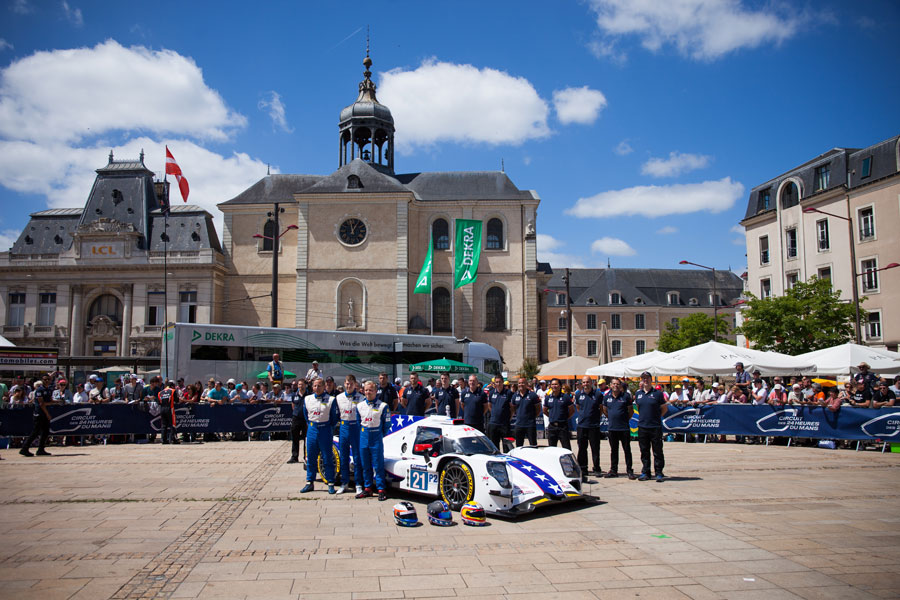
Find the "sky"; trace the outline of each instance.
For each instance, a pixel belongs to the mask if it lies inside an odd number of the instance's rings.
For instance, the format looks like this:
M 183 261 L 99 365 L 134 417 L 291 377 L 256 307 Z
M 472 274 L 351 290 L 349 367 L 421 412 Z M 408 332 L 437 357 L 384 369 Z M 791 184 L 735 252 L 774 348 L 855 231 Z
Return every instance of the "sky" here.
M 338 168 L 338 114 L 356 98 L 368 36 L 378 99 L 392 110 L 396 128 L 396 172 L 504 170 L 520 189 L 535 190 L 541 199 L 537 223 L 539 260 L 561 267 L 678 268 L 680 259 L 741 273 L 747 264 L 741 221 L 750 189 L 835 147 L 865 147 L 900 133 L 900 59 L 895 33 L 900 29 L 900 5 L 896 1 L 606 0 L 407 2 L 160 2 L 145 4 L 68 0 L 6 0 L 0 13 L 0 248 L 9 248 L 33 212 L 54 207 L 84 207 L 95 175 L 112 149 L 118 159 L 136 158 L 143 149 L 147 167 L 162 175 L 167 144 L 190 183 L 189 202 L 211 211 L 221 234 L 222 215 L 216 207 L 270 172 L 328 174 Z

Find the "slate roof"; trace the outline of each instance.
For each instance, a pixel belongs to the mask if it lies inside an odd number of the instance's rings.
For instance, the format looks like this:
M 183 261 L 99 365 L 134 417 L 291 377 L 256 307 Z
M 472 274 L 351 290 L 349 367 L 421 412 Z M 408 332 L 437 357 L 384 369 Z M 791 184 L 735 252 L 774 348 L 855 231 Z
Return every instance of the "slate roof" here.
M 219 205 L 244 204 L 270 204 L 276 202 L 293 202 L 293 193 L 315 194 L 354 193 L 412 193 L 416 199 L 423 201 L 467 200 L 471 201 L 522 200 L 531 200 L 536 198 L 532 192 L 518 189 L 504 172 L 496 171 L 435 172 L 392 175 L 381 172 L 361 159 L 355 159 L 327 176 L 305 175 L 268 175 L 237 196 Z M 358 177 L 362 187 L 356 189 L 348 187 L 348 179 L 352 174 Z
M 900 136 L 896 136 L 887 140 L 863 149 L 851 148 L 834 148 L 766 182 L 752 188 L 749 197 L 744 219 L 767 212 L 761 200 L 760 193 L 765 190 L 770 190 L 770 204 L 768 210 L 773 211 L 777 209 L 777 192 L 784 179 L 795 178 L 801 182 L 801 198 L 805 198 L 839 188 L 846 188 L 848 164 L 851 172 L 850 187 L 854 189 L 898 173 L 896 154 L 897 143 Z M 815 177 L 817 168 L 827 164 L 829 168 L 829 183 L 825 189 L 817 191 Z M 862 178 L 862 160 L 867 157 L 872 157 L 872 173 L 869 177 Z
M 12 247 L 8 249 L 12 254 L 57 254 L 71 247 L 72 241 L 72 234 L 77 227 L 82 214 L 82 209 L 52 209 L 43 211 L 30 214 L 31 219 Z M 0 250 L 8 250 L 4 248 Z
M 614 291 L 621 295 L 623 305 L 638 306 L 668 306 L 668 292 L 679 292 L 679 306 L 711 307 L 710 297 L 713 287 L 712 271 L 697 269 L 626 269 L 609 268 L 605 269 L 570 269 L 570 292 L 573 306 L 609 306 L 609 296 Z M 740 277 L 726 269 L 715 272 L 717 292 L 723 304 L 732 304 L 742 293 L 743 283 Z M 565 292 L 564 269 L 556 268 L 548 284 L 548 288 L 555 292 Z M 692 298 L 698 299 L 696 304 L 690 304 Z
M 221 253 L 221 246 L 213 222 L 212 215 L 200 207 L 193 205 L 173 205 L 168 220 L 169 239 L 167 248 L 162 236 L 165 229 L 165 218 L 161 211 L 154 211 L 151 215 L 151 232 L 150 251 L 193 251 L 211 248 Z

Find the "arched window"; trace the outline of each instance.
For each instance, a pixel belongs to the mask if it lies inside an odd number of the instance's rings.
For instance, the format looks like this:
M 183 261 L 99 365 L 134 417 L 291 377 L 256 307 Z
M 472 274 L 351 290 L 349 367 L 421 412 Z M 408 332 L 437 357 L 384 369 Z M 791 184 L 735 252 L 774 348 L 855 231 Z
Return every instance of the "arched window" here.
M 449 227 L 448 222 L 442 218 L 438 218 L 432 224 L 432 237 L 435 250 L 449 250 L 450 246 Z
M 497 218 L 491 218 L 487 224 L 487 236 L 486 249 L 491 250 L 502 250 L 504 247 L 503 228 L 503 224 L 501 220 Z
M 782 188 L 782 208 L 785 209 L 795 206 L 799 203 L 799 191 L 795 183 L 789 182 Z
M 263 230 L 263 238 L 261 248 L 262 251 L 272 251 L 274 247 L 274 240 L 276 233 L 274 220 L 266 220 Z
M 450 332 L 452 327 L 451 304 L 450 292 L 446 288 L 440 287 L 434 289 L 432 294 L 433 324 L 435 332 Z
M 104 315 L 108 317 L 117 324 L 121 324 L 122 320 L 122 305 L 118 298 L 110 294 L 106 294 L 100 296 L 94 300 L 90 307 L 88 317 L 88 321 L 92 321 L 96 317 L 100 315 Z
M 495 286 L 489 289 L 486 295 L 485 308 L 485 316 L 486 314 L 485 327 L 486 331 L 507 331 L 506 316 L 506 295 L 503 289 Z

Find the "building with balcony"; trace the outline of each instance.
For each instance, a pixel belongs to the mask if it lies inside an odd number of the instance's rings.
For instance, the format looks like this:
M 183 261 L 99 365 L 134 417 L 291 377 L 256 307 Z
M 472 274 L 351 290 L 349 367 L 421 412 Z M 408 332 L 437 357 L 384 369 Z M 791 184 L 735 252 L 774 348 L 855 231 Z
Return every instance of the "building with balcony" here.
M 748 269 L 748 290 L 758 297 L 781 295 L 798 281 L 806 281 L 813 277 L 829 279 L 843 300 L 851 301 L 855 270 L 859 296 L 867 299 L 861 304 L 869 314 L 860 326 L 862 343 L 896 351 L 900 340 L 900 270 L 881 270 L 891 263 L 900 263 L 900 135 L 865 148 L 835 148 L 751 189 L 745 216 L 741 223 L 746 233 Z M 851 257 L 851 244 L 855 262 Z

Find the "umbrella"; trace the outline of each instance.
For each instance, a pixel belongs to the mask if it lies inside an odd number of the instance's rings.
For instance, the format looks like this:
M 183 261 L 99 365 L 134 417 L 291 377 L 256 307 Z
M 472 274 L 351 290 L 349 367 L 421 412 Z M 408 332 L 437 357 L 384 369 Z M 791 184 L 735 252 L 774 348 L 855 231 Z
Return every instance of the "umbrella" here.
M 287 378 L 295 378 L 297 377 L 295 373 L 288 371 L 284 371 L 284 377 Z M 256 378 L 267 378 L 268 376 L 268 371 L 264 371 L 258 374 L 257 373 Z
M 599 350 L 598 352 L 599 360 L 598 364 L 600 365 L 611 362 L 612 358 L 611 351 L 611 342 L 609 337 L 609 333 L 606 321 L 601 321 Z
M 674 352 L 647 370 L 656 375 L 711 375 L 732 373 L 736 362 L 742 362 L 749 373 L 757 369 L 764 375 L 778 375 L 816 373 L 816 368 L 813 361 L 799 357 L 794 357 L 774 352 L 765 352 L 712 341 Z
M 824 387 L 838 387 L 838 381 L 833 380 L 829 379 L 817 378 L 813 378 L 811 382 L 820 384 Z
M 862 362 L 869 364 L 871 372 L 886 376 L 900 374 L 900 355 L 888 351 L 850 343 L 810 352 L 795 357 L 813 363 L 817 368 L 818 373 L 833 375 L 852 375 L 858 372 L 858 365 Z
M 435 360 L 427 361 L 410 365 L 410 372 L 448 373 L 478 373 L 478 368 L 461 362 L 444 358 Z
M 549 379 L 553 378 L 568 379 L 578 379 L 585 375 L 589 369 L 595 366 L 595 362 L 593 360 L 577 356 L 572 356 L 546 363 L 539 368 L 538 379 Z
M 605 375 L 622 377 L 623 376 L 635 376 L 648 369 L 668 356 L 669 354 L 656 350 L 617 361 L 611 362 L 593 367 L 587 371 L 587 375 Z

